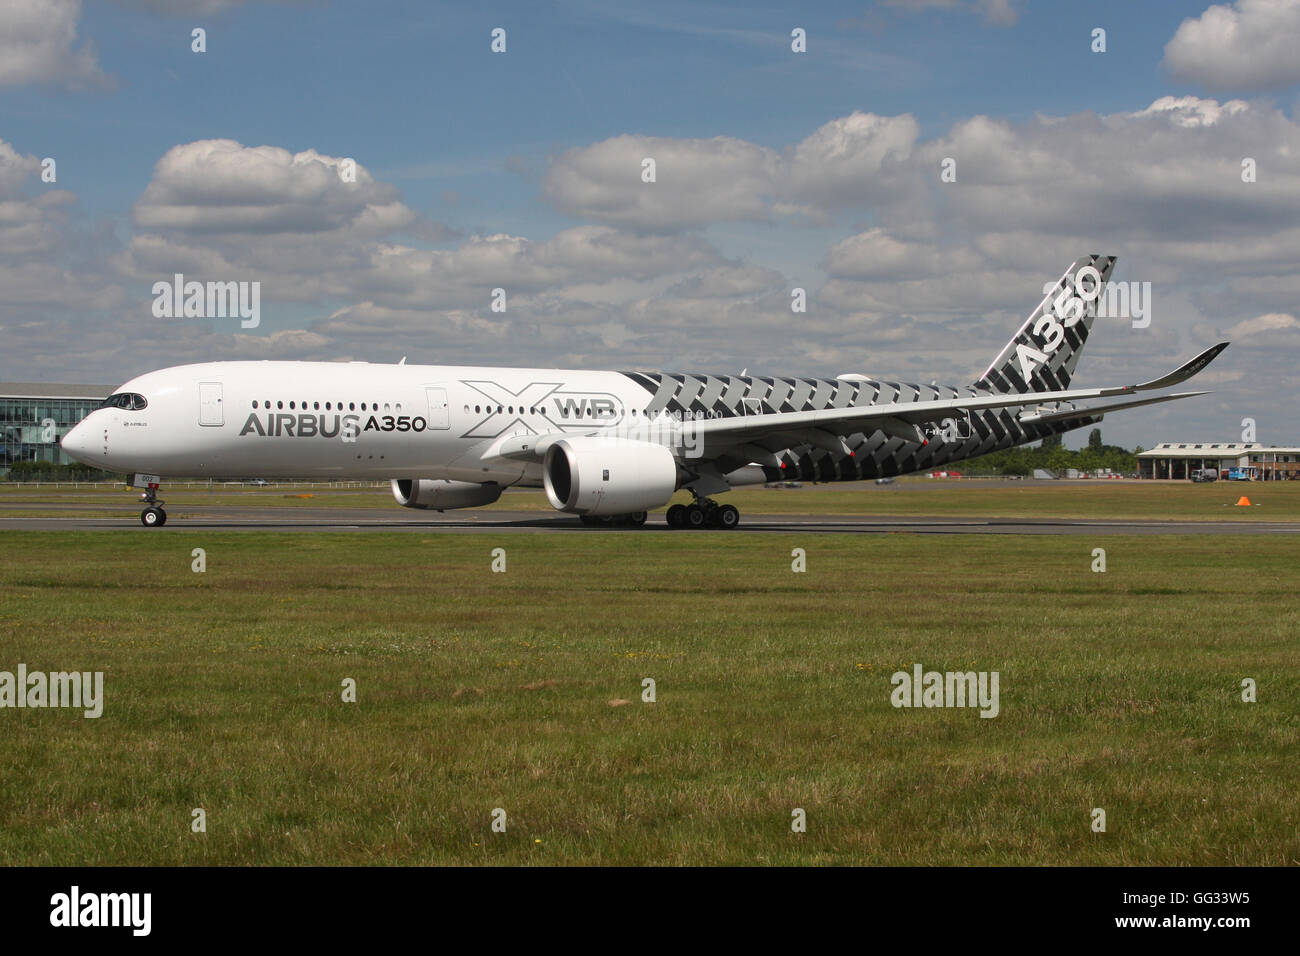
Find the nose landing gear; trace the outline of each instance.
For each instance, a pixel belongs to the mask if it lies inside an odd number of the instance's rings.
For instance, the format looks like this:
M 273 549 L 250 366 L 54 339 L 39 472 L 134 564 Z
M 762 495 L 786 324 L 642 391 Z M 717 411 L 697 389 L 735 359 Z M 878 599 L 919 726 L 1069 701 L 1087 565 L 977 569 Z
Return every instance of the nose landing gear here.
M 161 506 L 164 502 L 157 497 L 157 483 L 151 483 L 146 486 L 146 490 L 139 499 L 147 505 L 141 513 L 140 520 L 145 527 L 160 527 L 165 525 L 167 518 L 166 512 Z

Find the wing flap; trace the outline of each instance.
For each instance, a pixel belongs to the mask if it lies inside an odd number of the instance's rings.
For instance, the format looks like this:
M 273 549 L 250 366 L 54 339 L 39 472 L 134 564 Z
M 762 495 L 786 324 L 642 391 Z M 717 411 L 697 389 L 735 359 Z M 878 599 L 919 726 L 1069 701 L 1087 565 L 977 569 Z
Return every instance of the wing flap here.
M 1042 424 L 1079 418 L 1085 418 L 1121 410 L 1209 394 L 1208 390 L 1178 393 L 1098 406 L 1068 409 L 1037 413 L 1029 412 L 1021 414 L 1017 419 L 1024 424 Z

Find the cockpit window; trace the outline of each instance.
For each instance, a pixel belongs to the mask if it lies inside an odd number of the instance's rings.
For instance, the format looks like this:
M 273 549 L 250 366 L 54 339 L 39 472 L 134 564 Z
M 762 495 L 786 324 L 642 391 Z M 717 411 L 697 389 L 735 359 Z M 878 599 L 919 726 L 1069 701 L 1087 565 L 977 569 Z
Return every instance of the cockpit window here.
M 98 408 L 106 408 L 113 407 L 125 410 L 141 410 L 147 407 L 147 401 L 143 395 L 136 393 L 116 393 L 106 398 Z

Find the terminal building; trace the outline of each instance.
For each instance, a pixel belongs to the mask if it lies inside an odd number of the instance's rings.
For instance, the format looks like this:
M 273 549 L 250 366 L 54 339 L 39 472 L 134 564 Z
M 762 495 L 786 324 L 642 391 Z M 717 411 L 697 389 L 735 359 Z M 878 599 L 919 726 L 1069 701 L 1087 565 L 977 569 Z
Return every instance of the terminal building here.
M 1252 480 L 1288 480 L 1300 478 L 1300 447 L 1263 446 L 1257 443 L 1163 443 L 1138 455 L 1139 477 L 1146 479 L 1171 480 L 1189 480 L 1198 470 L 1214 470 L 1221 479 L 1236 478 Z
M 0 476 L 5 475 L 13 464 L 25 461 L 73 464 L 59 446 L 61 438 L 92 411 L 112 392 L 105 386 L 78 384 L 0 383 Z

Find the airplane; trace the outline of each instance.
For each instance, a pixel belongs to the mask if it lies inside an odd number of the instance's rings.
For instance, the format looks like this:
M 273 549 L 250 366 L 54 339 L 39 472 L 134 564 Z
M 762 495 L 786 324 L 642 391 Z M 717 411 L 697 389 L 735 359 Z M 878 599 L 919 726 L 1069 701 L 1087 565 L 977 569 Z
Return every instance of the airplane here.
M 670 528 L 736 528 L 739 510 L 710 497 L 736 487 L 778 481 L 856 481 L 924 471 L 1097 423 L 1110 412 L 1206 394 L 1183 392 L 1080 407 L 1079 402 L 1133 395 L 1181 384 L 1207 366 L 1229 343 L 1218 343 L 1169 374 L 1136 385 L 1072 390 L 1069 385 L 1117 257 L 1088 254 L 1074 261 L 978 379 L 970 385 L 906 384 L 846 373 L 833 379 L 693 373 L 374 364 L 363 362 L 234 361 L 177 366 L 144 374 L 125 383 L 62 439 L 63 450 L 80 462 L 131 475 L 130 486 L 143 489 L 141 523 L 156 528 L 167 522 L 158 491 L 164 476 L 201 478 L 388 479 L 398 505 L 441 511 L 490 505 L 509 487 L 543 488 L 551 506 L 591 524 L 639 525 L 683 488 L 694 500 L 667 509 Z

